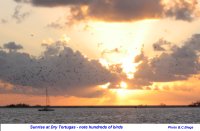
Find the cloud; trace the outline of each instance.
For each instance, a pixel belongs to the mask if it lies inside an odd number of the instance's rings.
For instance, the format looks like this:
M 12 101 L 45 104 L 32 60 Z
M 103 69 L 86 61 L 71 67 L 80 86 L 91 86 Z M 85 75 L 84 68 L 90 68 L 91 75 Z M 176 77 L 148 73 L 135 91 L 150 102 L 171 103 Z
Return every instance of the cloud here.
M 171 43 L 163 39 L 158 40 L 158 41 L 153 44 L 154 47 L 157 46 L 155 50 L 155 51 L 159 51 L 162 53 L 152 58 L 147 57 L 142 49 L 141 54 L 135 57 L 134 63 L 138 63 L 138 66 L 136 67 L 136 71 L 134 74 L 134 78 L 130 79 L 128 79 L 126 75 L 122 70 L 123 70 L 121 64 L 115 65 L 111 65 L 109 69 L 118 74 L 120 78 L 120 81 L 116 82 L 110 83 L 109 88 L 120 88 L 119 84 L 121 80 L 127 83 L 129 89 L 149 89 L 149 85 L 150 86 L 157 82 L 162 82 L 166 83 L 168 82 L 183 81 L 187 80 L 192 77 L 198 76 L 200 73 L 200 34 L 195 34 L 185 42 L 180 47 L 176 46 L 172 46 Z M 162 46 L 166 46 L 169 48 L 167 49 L 163 48 Z
M 173 17 L 178 20 L 183 20 L 192 21 L 194 18 L 196 14 L 195 11 L 195 9 L 196 11 L 198 6 L 199 8 L 198 1 L 199 0 L 192 0 L 188 1 L 184 0 L 175 0 L 172 2 L 170 1 L 168 2 L 169 6 L 165 7 L 166 11 L 165 9 L 165 15 L 171 17 Z
M 56 29 L 63 29 L 65 26 L 65 24 L 61 24 L 61 20 L 59 19 L 58 19 L 55 21 L 50 23 L 45 27 Z
M 5 19 L 1 19 L 0 23 L 5 24 L 9 22 Z
M 86 13 L 86 16 L 88 16 L 94 19 L 99 19 L 107 21 L 129 21 L 142 19 L 149 18 L 155 18 L 159 17 L 160 13 L 162 9 L 161 4 L 160 6 L 159 0 L 142 0 L 138 1 L 134 0 L 123 0 L 125 1 L 117 0 L 110 1 L 106 0 L 94 0 L 88 7 L 88 9 Z M 80 10 L 82 14 L 85 14 L 84 11 L 85 10 Z M 106 11 L 106 16 L 105 14 Z
M 85 57 L 78 51 L 74 51 L 70 48 L 66 46 L 64 42 L 58 41 L 53 44 L 45 46 L 45 50 L 42 55 L 38 58 L 28 55 L 30 54 L 13 51 L 7 52 L 6 49 L 15 48 L 19 49 L 19 45 L 16 47 L 10 47 L 0 51 L 0 80 L 9 83 L 13 85 L 18 89 L 25 89 L 34 91 L 36 90 L 41 92 L 41 88 L 48 87 L 50 91 L 54 95 L 75 95 L 82 96 L 87 97 L 85 96 L 91 97 L 98 96 L 104 93 L 104 91 L 96 88 L 95 87 L 106 83 L 115 81 L 117 79 L 116 75 L 112 73 L 106 69 L 96 60 L 90 60 Z
M 16 2 L 29 3 L 31 1 L 29 0 L 13 0 Z
M 175 81 L 186 80 L 192 76 L 195 75 L 199 74 L 200 70 L 200 61 L 199 57 L 200 49 L 200 34 L 196 34 L 186 41 L 181 47 L 171 48 L 171 52 L 169 53 L 162 52 L 161 55 L 150 59 L 143 54 L 143 51 L 139 58 L 138 56 L 137 62 L 141 62 L 140 63 L 135 74 L 135 79 L 140 79 L 146 81 L 150 83 L 155 82 L 168 82 Z
M 5 43 L 3 46 L 4 48 L 9 50 L 10 51 L 16 51 L 24 48 L 20 45 L 18 44 L 17 44 L 14 42 L 7 42 L 9 43 Z
M 62 6 L 69 5 L 87 5 L 93 1 L 91 0 L 14 0 L 15 2 L 20 3 L 31 3 L 35 6 L 39 6 L 50 7 Z
M 104 49 L 101 53 L 101 55 L 102 57 L 107 54 L 111 54 L 116 53 L 117 54 L 122 53 L 122 50 L 119 48 L 116 48 L 112 49 L 108 50 L 110 49 Z
M 30 15 L 30 12 L 22 12 L 21 9 L 22 11 L 22 6 L 18 5 L 15 7 L 15 8 L 14 12 L 12 16 L 12 18 L 16 20 L 17 23 L 20 23 L 26 18 Z
M 153 44 L 153 47 L 154 51 L 166 51 L 165 46 L 170 46 L 171 44 L 171 43 L 163 39 L 161 39 L 159 40 Z
M 47 27 L 57 29 L 63 29 L 64 26 L 58 23 L 54 22 L 53 22 L 49 24 L 48 23 Z
M 31 0 L 29 1 L 32 5 L 36 6 L 49 7 L 65 6 L 69 6 L 71 10 L 72 20 L 78 21 L 82 20 L 93 19 L 105 21 L 119 22 L 123 22 L 139 20 L 148 19 L 158 19 L 162 18 L 171 17 L 177 20 L 180 20 L 191 21 L 196 17 L 196 13 L 198 9 L 198 1 L 196 0 L 181 0 L 169 1 L 167 2 L 163 0 L 108 0 L 55 0 Z M 14 0 L 17 2 L 24 2 L 21 0 Z

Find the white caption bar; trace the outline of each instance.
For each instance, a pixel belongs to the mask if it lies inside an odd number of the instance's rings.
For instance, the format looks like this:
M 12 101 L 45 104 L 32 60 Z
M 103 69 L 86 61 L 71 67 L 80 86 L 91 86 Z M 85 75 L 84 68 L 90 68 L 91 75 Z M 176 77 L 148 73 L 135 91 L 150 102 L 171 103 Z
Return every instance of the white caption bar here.
M 44 131 L 200 131 L 200 124 L 1 124 L 1 131 Z

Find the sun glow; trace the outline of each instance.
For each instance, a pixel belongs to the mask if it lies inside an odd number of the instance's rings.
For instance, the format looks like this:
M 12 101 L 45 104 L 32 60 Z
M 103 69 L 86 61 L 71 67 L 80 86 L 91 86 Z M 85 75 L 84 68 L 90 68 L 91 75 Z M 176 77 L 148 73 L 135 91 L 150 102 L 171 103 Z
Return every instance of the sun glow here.
M 112 83 L 109 82 L 103 85 L 98 86 L 103 89 L 107 89 L 110 85 Z
M 117 95 L 121 98 L 125 98 L 127 96 L 128 92 L 128 90 L 124 89 L 119 89 L 117 90 L 116 91 Z
M 121 81 L 119 85 L 118 84 L 119 89 L 115 89 L 113 90 L 117 95 L 118 96 L 122 98 L 124 98 L 128 93 L 128 89 L 127 91 L 128 86 L 126 82 L 122 81 Z
M 154 25 L 157 20 L 143 20 L 145 21 L 136 22 L 131 24 L 117 23 L 113 23 L 95 22 L 90 24 L 91 28 L 91 30 L 96 33 L 95 34 L 98 40 L 100 40 L 101 46 L 98 46 L 98 51 L 99 49 L 102 54 L 103 51 L 108 50 L 108 53 L 100 57 L 99 61 L 105 68 L 109 69 L 111 65 L 116 65 L 114 64 L 120 65 L 120 67 L 125 74 L 128 79 L 132 79 L 134 78 L 134 74 L 137 70 L 138 63 L 134 62 L 135 57 L 141 53 L 141 50 L 145 41 L 145 39 L 149 32 L 149 29 Z M 109 89 L 111 91 L 115 93 L 119 98 L 124 99 L 127 97 L 130 92 L 128 89 L 128 84 L 124 81 L 119 82 L 118 86 L 117 84 L 117 89 Z M 111 83 L 106 83 L 105 85 L 101 85 L 100 88 L 104 89 L 108 89 L 108 87 L 109 87 Z M 117 49 L 117 51 L 116 51 L 112 49 Z
M 70 43 L 71 38 L 67 35 L 65 34 L 64 33 L 60 39 L 60 41 L 63 41 L 68 43 L 69 41 Z
M 95 22 L 90 24 L 97 37 L 100 41 L 102 44 L 100 49 L 98 49 L 102 51 L 109 50 L 107 51 L 112 50 L 104 56 L 101 56 L 100 63 L 108 69 L 109 65 L 116 64 L 121 64 L 122 71 L 125 73 L 128 79 L 132 79 L 134 78 L 134 74 L 136 71 L 137 63 L 134 63 L 134 58 L 141 53 L 141 48 L 143 48 L 143 46 L 144 42 L 149 30 L 152 26 L 158 20 L 146 20 L 142 21 L 133 23 L 135 24 L 115 23 Z M 112 51 L 113 49 L 117 49 L 117 53 L 116 51 Z
M 120 88 L 125 89 L 128 87 L 127 83 L 123 81 L 120 83 Z
M 133 79 L 134 78 L 134 74 L 136 71 L 137 63 L 134 63 L 132 59 L 134 58 L 130 59 L 132 58 L 126 58 L 128 59 L 124 59 L 124 61 L 122 63 L 123 72 L 127 73 L 126 74 L 128 79 Z
M 152 22 L 156 22 L 158 20 L 144 20 L 143 22 L 142 20 L 141 26 L 138 27 L 138 31 L 134 38 L 133 43 L 135 45 L 139 45 L 141 46 L 136 49 L 138 50 L 129 49 L 129 52 L 127 57 L 123 59 L 122 64 L 123 71 L 126 73 L 128 79 L 133 79 L 134 77 L 134 73 L 136 72 L 136 68 L 138 64 L 139 63 L 134 63 L 134 58 L 141 53 L 141 48 L 143 48 L 143 45 L 142 45 L 144 41 L 144 39 L 147 34 Z
M 108 69 L 109 69 L 109 63 L 107 62 L 108 61 L 102 58 L 100 58 L 99 61 L 100 64 Z

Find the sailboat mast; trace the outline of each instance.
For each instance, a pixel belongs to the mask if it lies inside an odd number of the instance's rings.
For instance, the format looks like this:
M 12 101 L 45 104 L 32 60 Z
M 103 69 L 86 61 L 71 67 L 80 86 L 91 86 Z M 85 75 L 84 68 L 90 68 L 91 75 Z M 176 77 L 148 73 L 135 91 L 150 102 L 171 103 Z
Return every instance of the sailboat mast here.
M 54 111 L 54 109 L 50 109 L 47 107 L 51 104 L 50 103 L 48 96 L 48 90 L 46 86 L 46 94 L 45 92 L 46 100 L 46 106 L 42 109 L 37 110 L 40 111 Z
M 46 86 L 46 108 L 48 104 L 48 103 L 47 96 L 48 98 L 47 88 Z

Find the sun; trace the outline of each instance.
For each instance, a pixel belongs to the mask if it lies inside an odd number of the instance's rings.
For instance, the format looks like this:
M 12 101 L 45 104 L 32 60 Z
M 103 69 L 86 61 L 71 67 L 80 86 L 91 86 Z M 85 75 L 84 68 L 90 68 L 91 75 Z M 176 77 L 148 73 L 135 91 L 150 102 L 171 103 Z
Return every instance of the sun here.
M 128 87 L 127 83 L 123 81 L 121 82 L 120 83 L 120 88 L 125 89 Z
M 122 67 L 123 71 L 126 75 L 128 79 L 133 79 L 134 78 L 134 74 L 137 70 L 138 63 L 134 63 L 133 58 L 137 57 L 135 56 L 130 57 L 132 58 L 129 57 L 125 58 L 122 62 Z
M 117 96 L 121 98 L 123 98 L 127 97 L 128 91 L 124 89 L 117 89 L 116 92 Z
M 123 98 L 126 97 L 127 93 L 128 95 L 128 91 L 127 87 L 128 89 L 128 84 L 126 82 L 122 81 L 121 81 L 119 85 L 119 89 L 116 89 L 116 93 L 119 97 Z

